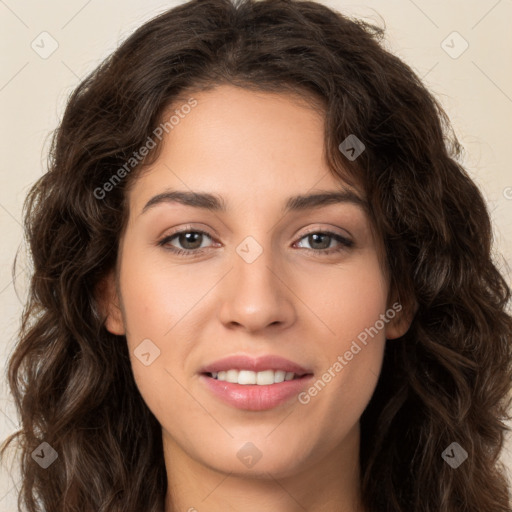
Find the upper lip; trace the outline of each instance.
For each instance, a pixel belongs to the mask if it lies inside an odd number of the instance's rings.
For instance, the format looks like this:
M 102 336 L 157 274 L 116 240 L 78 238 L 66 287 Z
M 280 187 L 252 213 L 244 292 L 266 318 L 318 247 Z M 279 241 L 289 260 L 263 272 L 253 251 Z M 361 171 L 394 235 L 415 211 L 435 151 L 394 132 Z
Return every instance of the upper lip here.
M 292 372 L 298 376 L 301 376 L 312 372 L 292 361 L 276 355 L 269 355 L 261 356 L 256 358 L 244 355 L 232 355 L 213 362 L 201 368 L 200 373 L 210 373 L 222 371 L 226 371 L 231 369 L 246 370 L 257 372 L 268 370 L 281 370 L 287 372 Z

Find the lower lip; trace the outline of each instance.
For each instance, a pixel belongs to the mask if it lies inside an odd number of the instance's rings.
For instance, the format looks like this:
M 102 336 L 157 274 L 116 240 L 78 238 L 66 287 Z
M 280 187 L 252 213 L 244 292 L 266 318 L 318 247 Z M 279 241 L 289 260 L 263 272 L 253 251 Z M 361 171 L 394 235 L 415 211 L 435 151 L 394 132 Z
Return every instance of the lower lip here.
M 307 386 L 313 376 L 309 375 L 300 378 L 269 385 L 242 385 L 214 379 L 206 375 L 202 374 L 200 378 L 213 394 L 232 406 L 241 409 L 255 411 L 259 411 L 271 409 L 280 405 L 288 401 L 299 394 L 303 388 Z

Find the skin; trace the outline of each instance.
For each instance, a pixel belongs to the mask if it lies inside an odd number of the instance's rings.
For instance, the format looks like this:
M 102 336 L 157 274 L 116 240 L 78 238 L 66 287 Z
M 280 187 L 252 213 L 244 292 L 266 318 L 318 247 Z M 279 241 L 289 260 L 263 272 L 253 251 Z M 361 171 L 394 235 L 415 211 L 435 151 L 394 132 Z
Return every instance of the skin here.
M 389 283 L 367 212 L 360 205 L 346 202 L 282 214 L 281 210 L 288 196 L 324 191 L 352 190 L 364 200 L 363 191 L 349 187 L 331 174 L 323 155 L 323 113 L 290 94 L 258 93 L 228 85 L 193 95 L 199 104 L 165 136 L 163 148 L 156 162 L 134 182 L 129 194 L 129 220 L 120 244 L 117 273 L 109 275 L 104 298 L 109 332 L 126 335 L 135 380 L 144 400 L 162 426 L 163 446 L 169 484 L 165 510 L 212 512 L 273 510 L 279 512 L 314 511 L 361 511 L 359 488 L 359 420 L 374 391 L 381 367 L 386 340 L 401 336 L 409 326 L 398 315 L 384 326 L 308 404 L 302 404 L 296 398 L 267 411 L 238 410 L 213 396 L 199 378 L 200 367 L 231 354 L 261 355 L 277 354 L 312 370 L 316 380 L 344 354 L 361 332 L 373 325 L 391 307 Z M 224 197 L 228 211 L 214 212 L 173 202 L 159 203 L 141 214 L 145 204 L 155 195 L 171 189 L 206 192 Z M 246 237 L 251 235 L 264 251 L 250 264 L 235 251 Z M 133 354 L 143 339 L 150 339 L 161 353 L 148 367 Z M 251 469 L 242 463 L 236 453 L 249 441 L 263 454 Z M 199 228 L 209 234 L 196 241 L 175 237 L 164 247 L 157 242 L 177 231 L 193 232 Z M 349 239 L 354 245 L 347 248 L 332 238 L 318 242 L 305 235 L 328 230 Z M 194 257 L 172 254 L 170 246 L 192 252 L 199 244 L 206 251 Z M 324 247 L 341 249 L 328 255 Z

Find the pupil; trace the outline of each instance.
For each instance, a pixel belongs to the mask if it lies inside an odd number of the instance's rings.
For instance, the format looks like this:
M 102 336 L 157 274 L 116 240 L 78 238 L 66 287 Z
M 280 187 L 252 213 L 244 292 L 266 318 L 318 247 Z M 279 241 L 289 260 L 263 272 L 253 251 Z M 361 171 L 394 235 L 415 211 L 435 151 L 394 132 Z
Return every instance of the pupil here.
M 184 247 L 190 249 L 195 249 L 200 247 L 201 243 L 201 233 L 192 232 L 191 233 L 187 233 L 183 234 L 180 235 L 180 244 Z M 191 246 L 186 244 L 192 244 L 192 246 Z M 194 237 L 197 239 L 194 241 Z M 199 243 L 197 243 L 197 240 L 199 240 Z M 195 242 L 195 246 L 194 243 Z
M 315 248 L 315 243 L 316 245 L 317 243 L 316 248 L 323 249 L 328 248 L 329 246 L 329 235 L 325 234 L 313 234 L 308 237 L 310 237 L 310 241 L 309 242 L 311 246 Z M 321 241 L 319 247 L 317 239 L 322 237 L 324 238 L 323 243 Z M 325 242 L 327 238 L 327 243 L 325 243 Z M 311 240 L 314 240 L 312 244 Z

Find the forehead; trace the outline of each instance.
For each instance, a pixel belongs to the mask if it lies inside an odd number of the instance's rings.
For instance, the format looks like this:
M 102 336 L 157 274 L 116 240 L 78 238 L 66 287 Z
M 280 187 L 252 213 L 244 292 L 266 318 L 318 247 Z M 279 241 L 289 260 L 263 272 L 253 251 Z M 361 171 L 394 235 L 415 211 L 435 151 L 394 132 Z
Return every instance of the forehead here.
M 281 195 L 287 197 L 313 189 L 332 190 L 342 187 L 340 179 L 334 176 L 325 159 L 324 140 L 324 113 L 316 99 L 309 102 L 295 93 L 273 93 L 249 90 L 223 84 L 214 89 L 191 94 L 197 105 L 180 116 L 178 121 L 163 138 L 161 150 L 157 161 L 142 172 L 132 188 L 131 200 L 140 210 L 142 201 L 166 188 L 212 191 L 225 197 L 264 204 L 269 199 L 277 200 Z M 185 99 L 175 102 L 162 118 L 180 112 L 180 106 L 186 103 L 186 96 L 182 95 Z

